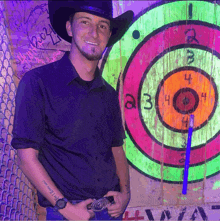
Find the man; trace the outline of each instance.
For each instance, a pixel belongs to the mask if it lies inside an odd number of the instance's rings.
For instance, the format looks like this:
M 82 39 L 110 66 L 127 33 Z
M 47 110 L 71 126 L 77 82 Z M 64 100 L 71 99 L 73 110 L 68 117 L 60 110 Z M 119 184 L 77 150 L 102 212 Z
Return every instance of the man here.
M 116 91 L 102 78 L 97 67 L 99 61 L 106 46 L 111 46 L 121 38 L 128 28 L 133 18 L 133 12 L 129 11 L 116 18 L 112 18 L 112 1 L 70 1 L 49 1 L 49 11 L 51 23 L 55 31 L 64 39 L 71 42 L 71 51 L 66 53 L 61 60 L 55 62 L 30 71 L 21 80 L 17 91 L 12 146 L 18 150 L 19 166 L 23 172 L 38 190 L 38 200 L 40 205 L 47 208 L 47 220 L 87 220 L 91 219 L 98 220 L 121 220 L 123 214 L 130 199 L 129 174 L 127 161 L 122 146 L 125 137 L 122 125 L 120 109 Z M 114 196 L 114 203 L 100 212 L 95 212 L 87 207 L 95 200 L 104 196 Z

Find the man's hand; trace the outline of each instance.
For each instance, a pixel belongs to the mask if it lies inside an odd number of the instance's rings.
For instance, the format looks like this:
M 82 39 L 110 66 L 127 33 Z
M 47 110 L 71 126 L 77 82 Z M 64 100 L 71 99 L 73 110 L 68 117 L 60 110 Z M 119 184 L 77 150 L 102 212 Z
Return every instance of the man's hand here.
M 112 196 L 114 197 L 115 204 L 114 204 L 107 206 L 109 215 L 111 215 L 111 217 L 118 217 L 122 214 L 123 214 L 129 202 L 130 198 L 130 194 L 129 194 L 125 192 L 110 191 L 103 197 Z
M 92 210 L 88 210 L 87 208 L 87 204 L 88 205 L 94 201 L 95 200 L 89 199 L 86 200 L 74 205 L 68 202 L 65 208 L 64 209 L 60 209 L 59 211 L 66 219 L 71 220 L 88 220 L 96 215 L 94 213 Z

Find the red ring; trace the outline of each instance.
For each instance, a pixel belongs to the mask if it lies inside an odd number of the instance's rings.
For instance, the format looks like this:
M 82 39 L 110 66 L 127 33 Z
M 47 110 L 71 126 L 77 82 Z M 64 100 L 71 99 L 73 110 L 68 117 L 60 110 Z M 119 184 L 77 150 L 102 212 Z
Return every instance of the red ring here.
M 182 111 L 187 111 L 185 112 L 189 111 L 189 110 L 194 108 L 196 101 L 195 97 L 194 96 L 191 92 L 187 91 L 188 92 L 181 92 L 177 97 L 176 102 L 177 108 L 181 110 Z M 187 102 L 187 104 L 184 104 L 184 100 L 187 99 L 191 102 Z
M 195 29 L 196 33 L 196 38 L 199 42 L 199 44 L 215 50 L 220 54 L 220 38 L 216 38 L 215 36 L 220 36 L 220 32 L 219 30 L 201 25 L 195 25 L 192 24 L 188 25 L 181 25 L 168 28 L 162 32 L 157 33 L 152 37 L 141 47 L 132 60 L 127 71 L 125 76 L 123 89 L 124 93 L 124 100 L 127 101 L 126 94 L 131 94 L 138 103 L 138 94 L 139 88 L 143 74 L 154 58 L 161 54 L 165 50 L 171 47 L 181 45 L 187 44 L 185 35 L 185 31 L 191 29 Z M 162 150 L 163 152 L 163 160 L 165 164 L 171 164 L 175 166 L 179 166 L 184 165 L 183 156 L 186 151 L 174 150 L 164 147 L 152 140 L 145 130 L 140 119 L 138 105 L 136 105 L 136 108 L 128 109 L 125 108 L 125 118 L 127 127 L 133 139 L 143 152 L 156 161 L 160 162 L 161 160 Z M 197 164 L 208 160 L 220 152 L 220 136 L 217 136 L 215 139 L 202 147 L 191 150 L 190 165 Z M 190 44 L 197 44 L 195 40 Z M 216 43 L 213 45 L 213 40 Z M 138 84 L 138 87 L 134 86 Z

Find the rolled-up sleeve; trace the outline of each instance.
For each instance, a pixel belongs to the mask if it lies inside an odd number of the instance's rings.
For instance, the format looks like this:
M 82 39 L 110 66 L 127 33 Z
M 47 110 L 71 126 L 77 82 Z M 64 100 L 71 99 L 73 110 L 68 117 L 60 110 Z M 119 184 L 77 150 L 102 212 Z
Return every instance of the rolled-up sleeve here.
M 13 138 L 11 144 L 15 149 L 33 148 L 39 150 L 43 142 L 45 130 L 45 111 L 44 98 L 42 88 L 42 83 L 41 79 L 31 72 L 27 72 L 20 82 L 17 91 L 15 101 L 15 112 L 13 128 L 12 135 L 13 133 Z
M 126 138 L 122 122 L 121 112 L 119 103 L 118 94 L 119 93 L 115 93 L 115 96 L 113 98 L 114 102 L 113 109 L 113 122 L 112 120 L 114 130 L 113 137 L 112 147 L 122 146 L 124 141 L 122 141 Z

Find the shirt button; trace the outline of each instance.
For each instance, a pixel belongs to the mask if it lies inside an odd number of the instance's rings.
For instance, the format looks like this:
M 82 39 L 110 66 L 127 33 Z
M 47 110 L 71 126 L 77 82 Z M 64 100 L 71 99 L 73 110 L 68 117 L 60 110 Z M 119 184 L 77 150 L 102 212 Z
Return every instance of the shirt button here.
M 100 179 L 97 179 L 98 182 L 100 182 Z
M 95 160 L 98 160 L 98 157 L 96 155 Z

